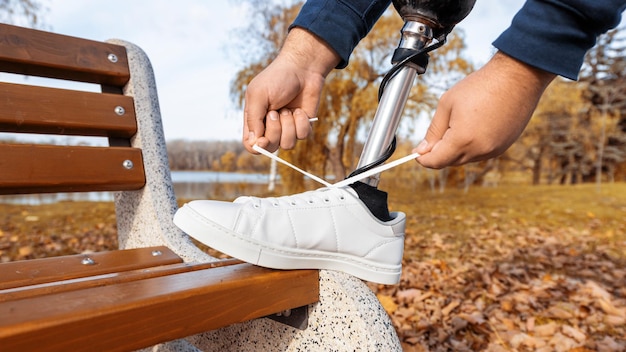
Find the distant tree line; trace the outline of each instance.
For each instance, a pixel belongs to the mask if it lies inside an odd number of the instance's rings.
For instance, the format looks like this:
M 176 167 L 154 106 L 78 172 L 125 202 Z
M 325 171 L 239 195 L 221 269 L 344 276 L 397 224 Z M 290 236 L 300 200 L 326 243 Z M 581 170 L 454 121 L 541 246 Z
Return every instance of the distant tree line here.
M 267 157 L 262 157 L 251 154 L 244 149 L 240 141 L 203 141 L 173 140 L 167 142 L 167 148 L 170 166 L 171 170 L 207 170 L 231 172 L 258 172 L 267 173 L 270 165 L 270 161 Z

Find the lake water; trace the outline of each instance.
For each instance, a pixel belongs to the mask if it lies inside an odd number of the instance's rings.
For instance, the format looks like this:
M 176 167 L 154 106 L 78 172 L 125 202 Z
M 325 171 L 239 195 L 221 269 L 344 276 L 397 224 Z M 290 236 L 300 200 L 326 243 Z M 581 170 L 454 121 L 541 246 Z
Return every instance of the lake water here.
M 245 173 L 227 172 L 199 171 L 172 171 L 171 174 L 173 183 L 258 183 L 267 184 L 270 175 L 265 174 L 255 173 L 249 174 Z
M 226 199 L 233 199 L 240 195 L 253 195 L 266 190 L 269 179 L 269 174 L 250 174 L 227 172 L 197 171 L 172 171 L 172 180 L 176 197 L 183 199 L 211 199 L 215 198 Z M 25 195 L 0 195 L 0 203 L 23 204 L 33 205 L 53 203 L 60 201 L 113 201 L 113 192 L 83 192 L 78 193 L 39 194 Z

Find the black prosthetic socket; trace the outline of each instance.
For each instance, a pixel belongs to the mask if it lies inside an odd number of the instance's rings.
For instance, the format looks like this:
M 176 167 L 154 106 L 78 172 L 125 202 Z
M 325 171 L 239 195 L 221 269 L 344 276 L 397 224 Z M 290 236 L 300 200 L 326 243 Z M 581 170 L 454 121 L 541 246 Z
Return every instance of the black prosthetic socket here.
M 376 188 L 359 181 L 349 185 L 354 189 L 358 195 L 360 200 L 364 203 L 373 215 L 381 221 L 390 221 L 392 218 L 388 209 L 387 198 L 387 193 Z

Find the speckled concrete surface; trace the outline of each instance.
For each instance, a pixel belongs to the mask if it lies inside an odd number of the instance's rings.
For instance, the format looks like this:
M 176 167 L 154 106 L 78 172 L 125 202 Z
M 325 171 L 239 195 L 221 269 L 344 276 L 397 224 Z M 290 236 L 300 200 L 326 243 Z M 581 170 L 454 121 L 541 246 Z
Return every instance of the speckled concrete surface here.
M 298 330 L 269 319 L 259 319 L 155 346 L 148 350 L 157 352 L 230 351 L 401 351 L 400 342 L 388 316 L 371 290 L 361 280 L 342 273 L 330 271 L 320 271 L 320 302 L 309 306 L 309 324 L 307 330 Z M 135 97 L 135 107 L 139 125 L 137 134 L 132 141 L 132 146 L 142 149 L 146 173 L 147 186 L 141 191 L 116 193 L 115 198 L 121 249 L 159 245 L 168 246 L 188 262 L 204 262 L 216 260 L 194 246 L 189 237 L 178 229 L 172 222 L 177 206 L 170 175 L 155 80 L 149 59 L 141 49 L 130 43 L 120 40 L 109 40 L 112 44 L 124 45 L 127 49 L 132 78 L 123 93 Z
M 152 66 L 146 54 L 139 47 L 121 40 L 109 40 L 108 42 L 126 47 L 131 73 L 131 80 L 124 89 L 124 94 L 134 97 L 136 114 L 138 122 L 138 132 L 131 141 L 132 147 L 142 148 L 146 180 L 146 187 L 139 191 L 127 192 L 119 192 L 115 194 L 116 211 L 120 248 L 133 248 L 160 245 L 166 245 L 187 261 L 205 262 L 215 260 L 197 248 L 186 235 L 173 224 L 172 219 L 177 207 L 176 200 L 171 179 L 155 79 Z

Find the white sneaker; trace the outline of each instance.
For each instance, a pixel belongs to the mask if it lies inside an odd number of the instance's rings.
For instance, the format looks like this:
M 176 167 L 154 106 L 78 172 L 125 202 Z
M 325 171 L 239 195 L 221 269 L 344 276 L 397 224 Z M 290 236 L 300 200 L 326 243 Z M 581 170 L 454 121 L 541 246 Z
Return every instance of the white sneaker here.
M 209 200 L 198 200 L 186 204 L 175 213 L 174 223 L 185 232 L 199 241 L 225 254 L 256 265 L 277 269 L 324 269 L 342 271 L 364 280 L 385 284 L 395 284 L 399 282 L 404 244 L 405 214 L 400 212 L 391 212 L 392 220 L 383 222 L 375 218 L 350 187 L 334 187 L 320 189 L 299 194 L 274 198 L 239 197 L 233 203 Z

